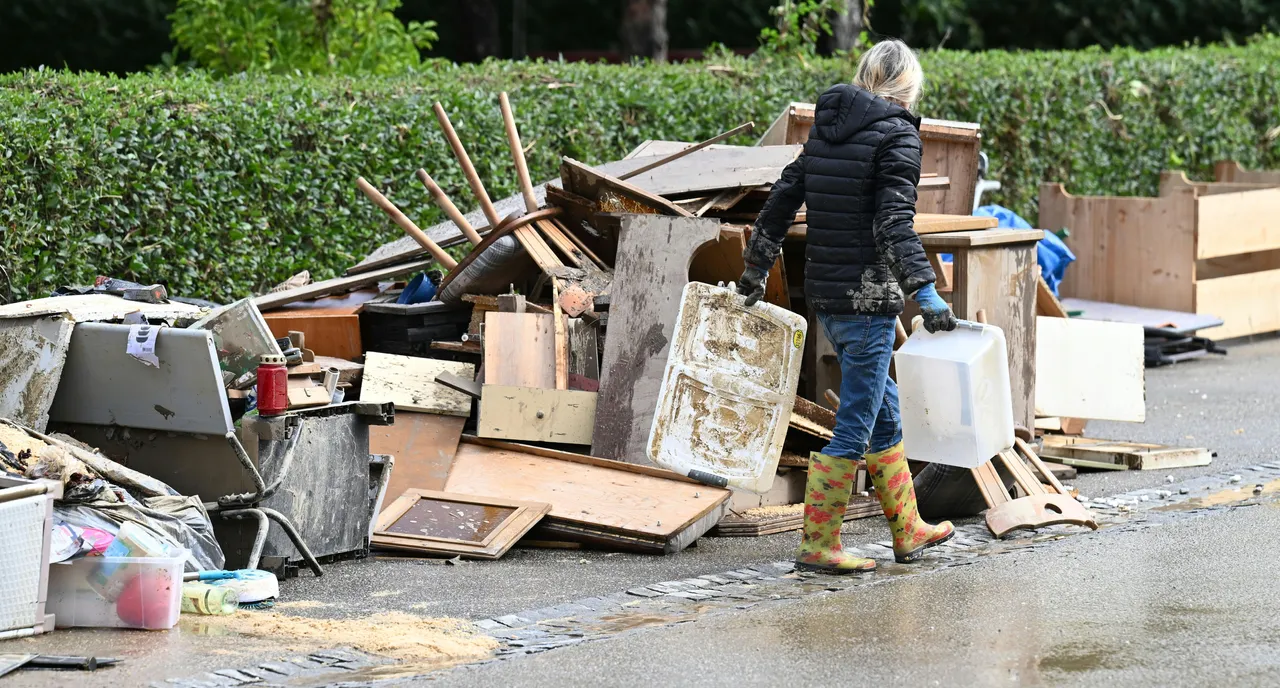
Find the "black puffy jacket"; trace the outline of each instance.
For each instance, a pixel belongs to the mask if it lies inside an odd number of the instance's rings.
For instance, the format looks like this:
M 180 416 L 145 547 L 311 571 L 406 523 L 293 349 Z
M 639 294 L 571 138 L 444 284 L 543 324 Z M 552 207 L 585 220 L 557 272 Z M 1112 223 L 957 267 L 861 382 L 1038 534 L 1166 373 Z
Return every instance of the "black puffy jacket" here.
M 903 108 L 850 84 L 839 84 L 826 91 L 816 102 L 815 122 L 801 156 L 785 168 L 758 217 L 743 259 L 766 270 L 775 262 L 782 241 L 802 202 L 807 208 L 805 295 L 810 309 L 836 314 L 901 314 L 905 294 L 909 295 L 936 279 L 913 225 L 921 163 L 919 120 Z

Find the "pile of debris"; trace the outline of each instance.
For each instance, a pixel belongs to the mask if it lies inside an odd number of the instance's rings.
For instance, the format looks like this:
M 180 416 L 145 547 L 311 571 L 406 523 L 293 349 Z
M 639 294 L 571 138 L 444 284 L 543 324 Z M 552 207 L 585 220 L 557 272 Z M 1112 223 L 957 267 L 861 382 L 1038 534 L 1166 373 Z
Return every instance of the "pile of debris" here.
M 0 308 L 0 417 L 12 421 L 0 447 L 4 480 L 56 479 L 58 502 L 115 514 L 102 530 L 119 540 L 123 521 L 135 522 L 185 554 L 186 569 L 265 569 L 285 576 L 306 565 L 318 576 L 329 559 L 366 556 L 371 547 L 430 556 L 496 559 L 513 547 L 599 548 L 652 553 L 679 552 L 704 535 L 755 536 L 800 529 L 808 455 L 832 438 L 840 365 L 802 298 L 806 212 L 798 213 L 770 275 L 754 331 L 743 330 L 734 317 L 694 319 L 698 299 L 725 298 L 712 287 L 739 279 L 752 224 L 782 169 L 799 155 L 813 120 L 813 105 L 791 104 L 754 147 L 720 143 L 752 130 L 750 122 L 702 143 L 647 141 L 621 160 L 593 167 L 565 157 L 557 181 L 533 185 L 510 103 L 503 93 L 499 103 L 521 193 L 494 203 L 442 107 L 434 110 L 480 209 L 465 216 L 425 169 L 414 173 L 451 220 L 423 230 L 364 178 L 355 185 L 406 233 L 334 279 L 315 282 L 304 272 L 268 293 L 225 306 L 173 299 L 160 287 L 102 279 L 94 286 Z M 1071 319 L 1035 266 L 1042 230 L 998 228 L 996 218 L 972 216 L 982 189 L 977 125 L 924 120 L 924 162 L 915 227 L 957 317 L 999 326 L 1007 342 L 1013 417 L 1020 435 L 1016 444 L 973 469 L 995 534 L 1060 522 L 1093 525 L 1061 480 L 1076 468 L 1143 469 L 1208 464 L 1209 452 L 1083 439 L 1084 418 L 1141 422 L 1145 416 L 1143 328 L 1137 324 Z M 723 359 L 754 385 L 734 402 L 761 410 L 736 415 L 709 401 L 723 382 L 678 383 L 674 365 L 714 366 Z M 662 434 L 695 445 L 720 471 L 655 466 Z M 880 512 L 862 470 L 846 520 Z M 76 556 L 96 554 L 82 533 Z

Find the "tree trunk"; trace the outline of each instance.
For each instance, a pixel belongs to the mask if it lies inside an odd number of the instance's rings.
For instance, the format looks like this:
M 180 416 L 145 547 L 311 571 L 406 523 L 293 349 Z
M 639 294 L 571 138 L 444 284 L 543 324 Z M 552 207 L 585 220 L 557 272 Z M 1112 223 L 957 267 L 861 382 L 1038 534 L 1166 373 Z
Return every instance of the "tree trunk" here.
M 625 61 L 637 57 L 651 58 L 654 62 L 665 62 L 667 58 L 668 42 L 666 23 L 667 0 L 622 0 L 625 2 L 621 32 L 622 53 Z
M 495 0 L 459 0 L 458 4 L 459 12 L 466 35 L 459 53 L 459 60 L 477 62 L 489 57 L 497 57 L 501 49 L 501 41 L 499 29 L 499 16 Z
M 835 49 L 847 51 L 856 47 L 858 39 L 864 27 L 863 6 L 862 0 L 845 0 L 845 8 L 843 12 L 837 12 L 832 22 L 832 29 Z

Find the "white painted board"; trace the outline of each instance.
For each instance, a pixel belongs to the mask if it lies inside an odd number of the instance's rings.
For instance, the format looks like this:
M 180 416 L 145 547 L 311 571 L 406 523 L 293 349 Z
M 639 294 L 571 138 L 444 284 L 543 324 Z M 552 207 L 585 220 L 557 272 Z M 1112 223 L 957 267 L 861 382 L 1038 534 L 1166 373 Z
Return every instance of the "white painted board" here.
M 1135 422 L 1145 422 L 1144 332 L 1142 326 L 1137 324 L 1048 317 L 1037 317 L 1036 379 L 1035 398 L 1036 415 Z
M 397 410 L 424 412 L 456 416 L 469 416 L 471 411 L 471 397 L 436 382 L 436 377 L 442 373 L 451 373 L 468 380 L 475 379 L 475 366 L 469 363 L 369 352 L 366 357 L 362 381 L 361 400 L 366 401 L 393 402 Z
M 773 484 L 795 398 L 807 321 L 800 315 L 762 301 L 748 309 L 743 306 L 744 298 L 729 289 L 693 282 L 684 288 L 661 388 L 657 410 L 649 434 L 646 455 L 654 463 L 695 478 L 718 477 L 733 487 L 760 493 L 768 491 Z

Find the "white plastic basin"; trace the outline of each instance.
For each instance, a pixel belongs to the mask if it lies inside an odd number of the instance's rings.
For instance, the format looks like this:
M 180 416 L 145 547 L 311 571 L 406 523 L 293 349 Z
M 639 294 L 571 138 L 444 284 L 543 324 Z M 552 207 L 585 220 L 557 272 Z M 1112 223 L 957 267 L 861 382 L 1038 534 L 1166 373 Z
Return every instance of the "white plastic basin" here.
M 919 328 L 894 355 L 901 410 L 903 435 L 906 454 L 912 460 L 975 468 L 1014 444 L 1014 428 L 1006 343 L 1002 330 L 994 326 L 961 321 L 955 331 L 931 333 Z

